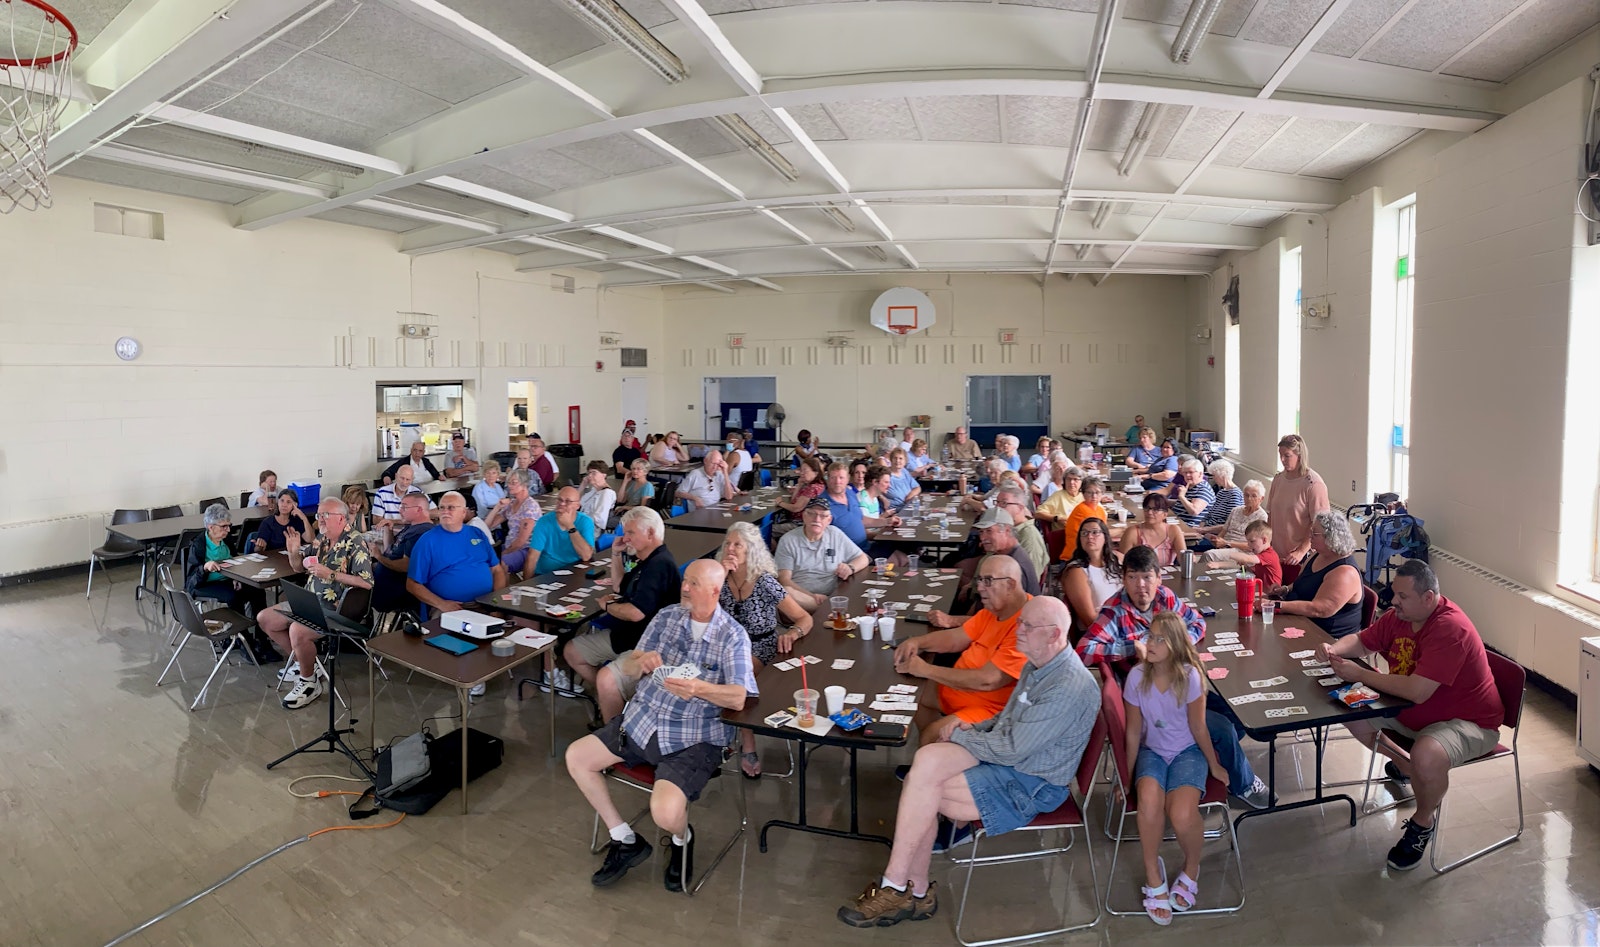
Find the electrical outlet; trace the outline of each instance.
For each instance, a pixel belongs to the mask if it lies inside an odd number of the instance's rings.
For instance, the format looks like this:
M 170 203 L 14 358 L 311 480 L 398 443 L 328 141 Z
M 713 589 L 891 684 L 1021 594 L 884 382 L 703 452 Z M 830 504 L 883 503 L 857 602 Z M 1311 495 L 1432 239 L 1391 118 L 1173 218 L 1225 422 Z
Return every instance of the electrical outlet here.
M 1357 484 L 1356 480 L 1351 480 L 1351 490 L 1353 494 L 1357 489 Z
M 320 478 L 323 476 L 323 472 L 322 468 L 318 468 L 316 474 L 317 477 Z
M 943 409 L 947 412 L 953 412 L 953 405 L 946 405 Z

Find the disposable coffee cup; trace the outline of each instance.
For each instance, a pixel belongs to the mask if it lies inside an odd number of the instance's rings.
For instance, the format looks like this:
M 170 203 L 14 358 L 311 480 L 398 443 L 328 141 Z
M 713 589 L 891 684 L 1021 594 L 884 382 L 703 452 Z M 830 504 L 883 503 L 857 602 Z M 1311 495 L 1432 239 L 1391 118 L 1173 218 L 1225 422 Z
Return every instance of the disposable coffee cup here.
M 1267 599 L 1263 599 L 1260 604 L 1263 623 L 1267 625 L 1273 624 L 1278 601 Z
M 842 713 L 845 709 L 845 698 L 847 694 L 846 687 L 835 685 L 826 687 L 824 691 L 826 697 L 828 713 L 833 714 Z
M 815 722 L 815 716 L 818 706 L 819 692 L 808 688 L 795 691 L 794 697 L 797 714 L 796 723 L 802 727 L 812 726 Z
M 893 642 L 895 635 L 895 631 L 897 622 L 896 618 L 890 616 L 879 619 L 878 625 L 882 640 L 885 642 Z
M 863 616 L 856 619 L 859 633 L 861 638 L 868 641 L 873 640 L 875 632 L 875 627 L 877 623 L 877 619 L 872 616 Z

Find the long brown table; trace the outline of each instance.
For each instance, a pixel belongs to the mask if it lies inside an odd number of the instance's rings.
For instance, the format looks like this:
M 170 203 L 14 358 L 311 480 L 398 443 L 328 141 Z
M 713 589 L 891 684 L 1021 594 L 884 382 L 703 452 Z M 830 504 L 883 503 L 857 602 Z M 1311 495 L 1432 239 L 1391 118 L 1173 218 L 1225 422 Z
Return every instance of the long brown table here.
M 131 541 L 149 545 L 176 539 L 186 530 L 197 530 L 205 528 L 203 512 L 183 516 L 111 525 L 110 530 L 115 534 Z M 244 509 L 233 509 L 229 511 L 233 525 L 238 526 L 265 518 L 269 512 L 263 507 L 248 507 Z
M 224 561 L 221 573 L 230 579 L 257 589 L 265 589 L 277 586 L 284 577 L 295 573 L 285 552 L 275 550 L 261 553 L 262 559 L 258 560 L 248 558 L 248 554 Z M 257 574 L 270 570 L 273 574 L 264 576 Z
M 860 831 L 857 752 L 906 745 L 910 729 L 897 739 L 869 738 L 862 731 L 846 732 L 836 727 L 820 736 L 792 727 L 771 727 L 764 718 L 792 708 L 794 692 L 801 688 L 800 670 L 784 671 L 769 665 L 756 676 L 760 696 L 748 699 L 743 709 L 725 711 L 722 718 L 732 725 L 764 735 L 801 743 L 797 766 L 797 812 L 795 820 L 773 819 L 764 824 L 759 836 L 761 852 L 767 852 L 767 834 L 772 828 L 788 829 L 832 837 L 893 844 L 890 837 Z M 843 685 L 848 693 L 866 694 L 866 702 L 895 683 L 917 686 L 916 699 L 926 682 L 894 671 L 893 646 L 876 638 L 870 642 L 860 639 L 853 622 L 845 629 L 834 629 L 828 621 L 830 606 L 825 603 L 813 617 L 813 632 L 797 641 L 789 657 L 814 656 L 820 660 L 806 667 L 806 683 L 821 694 L 826 686 Z M 807 754 L 805 744 L 839 746 L 849 753 L 849 797 L 850 819 L 848 830 L 814 825 L 807 820 Z M 954 595 L 955 576 L 942 573 L 899 579 L 890 588 L 866 583 L 883 580 L 867 571 L 841 584 L 834 594 L 849 596 L 851 615 L 864 615 L 868 591 L 908 594 L 912 588 L 926 588 L 929 580 L 942 581 L 945 588 L 930 590 Z M 849 658 L 856 663 L 847 670 L 832 670 L 832 662 L 839 658 Z M 819 718 L 826 714 L 825 697 L 819 700 Z M 872 714 L 864 703 L 860 708 Z
M 1180 574 L 1165 575 L 1162 582 L 1194 605 L 1214 609 L 1217 615 L 1206 618 L 1207 632 L 1198 649 L 1212 660 L 1203 660 L 1211 690 L 1222 699 L 1250 738 L 1268 743 L 1268 788 L 1276 794 L 1276 740 L 1282 734 L 1310 729 L 1315 747 L 1315 792 L 1311 798 L 1245 811 L 1235 818 L 1236 826 L 1246 818 L 1338 802 L 1349 804 L 1351 826 L 1357 822 L 1357 804 L 1348 793 L 1326 794 L 1322 778 L 1323 759 L 1330 728 L 1355 721 L 1396 715 L 1412 703 L 1388 695 L 1363 708 L 1349 708 L 1329 695 L 1334 685 L 1319 682 L 1335 675 L 1324 665 L 1318 675 L 1305 673 L 1325 664 L 1322 648 L 1335 640 L 1306 617 L 1280 615 L 1268 626 L 1260 614 L 1242 616 L 1237 613 L 1232 570 L 1197 571 L 1194 580 L 1184 580 Z M 1289 699 L 1236 702 L 1239 698 L 1258 693 L 1290 693 Z M 1285 717 L 1268 717 L 1267 710 L 1304 707 L 1304 713 Z M 1242 650 L 1211 650 L 1232 647 L 1232 642 L 1218 642 L 1217 636 L 1235 633 Z M 1210 670 L 1225 667 L 1229 673 L 1220 679 L 1211 678 Z M 1300 638 L 1285 638 L 1282 633 L 1292 628 L 1304 631 Z M 1281 678 L 1282 682 L 1256 687 L 1251 683 Z M 1308 651 L 1313 653 L 1299 659 L 1290 655 Z
M 868 535 L 871 540 L 898 546 L 943 548 L 960 546 L 970 534 L 975 517 L 958 511 L 959 497 L 922 497 L 921 515 L 909 515 L 909 510 L 901 511 L 902 527 L 898 530 L 885 527 Z
M 401 666 L 451 686 L 457 690 L 461 712 L 460 728 L 466 732 L 471 707 L 469 692 L 472 687 L 543 655 L 546 670 L 553 670 L 554 640 L 536 649 L 517 644 L 515 653 L 507 658 L 493 655 L 489 642 L 477 642 L 480 646 L 475 650 L 462 655 L 454 655 L 426 643 L 427 638 L 408 636 L 400 631 L 371 638 L 367 643 L 368 650 Z M 468 738 L 463 731 L 461 754 L 461 802 L 463 815 L 468 812 Z M 376 748 L 376 699 L 375 662 L 369 661 L 369 692 L 373 697 L 369 711 L 369 739 Z M 546 708 L 550 721 L 551 755 L 555 754 L 555 718 L 554 697 L 551 693 Z M 428 637 L 446 634 L 436 620 L 431 620 L 423 624 Z M 533 627 L 532 623 L 512 618 L 519 627 Z
M 776 511 L 775 501 L 788 492 L 772 488 L 759 488 L 748 494 L 707 507 L 703 507 L 666 519 L 665 525 L 673 529 L 725 533 L 729 526 L 738 522 L 758 523 Z

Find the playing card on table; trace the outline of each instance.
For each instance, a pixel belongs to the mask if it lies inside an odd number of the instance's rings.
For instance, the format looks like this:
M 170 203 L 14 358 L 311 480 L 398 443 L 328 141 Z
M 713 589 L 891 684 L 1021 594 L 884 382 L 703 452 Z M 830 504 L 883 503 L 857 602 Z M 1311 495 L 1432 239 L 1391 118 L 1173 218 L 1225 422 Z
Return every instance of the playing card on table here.
M 1304 629 L 1294 628 L 1288 628 L 1281 633 L 1280 637 L 1287 639 L 1297 639 L 1303 637 L 1305 633 Z
M 1336 687 L 1345 683 L 1337 675 L 1322 678 L 1317 681 L 1319 685 L 1327 687 Z
M 1314 656 L 1316 652 L 1315 649 L 1308 649 L 1289 653 L 1289 657 L 1293 659 L 1302 659 Z
M 884 714 L 879 717 L 881 722 L 895 724 L 910 725 L 913 719 L 911 715 L 895 714 Z
M 1327 667 L 1310 667 L 1302 669 L 1302 673 L 1307 677 L 1319 677 L 1328 673 Z
M 1212 653 L 1232 652 L 1243 650 L 1243 645 L 1235 643 L 1233 644 L 1226 644 L 1210 646 L 1207 650 Z
M 771 666 L 784 671 L 789 671 L 794 669 L 799 666 L 799 662 L 793 659 L 776 662 Z
M 877 711 L 907 713 L 914 714 L 917 708 L 914 703 L 875 701 L 870 704 L 870 709 Z
M 1293 699 L 1295 695 L 1291 692 L 1262 692 L 1257 695 L 1259 700 L 1268 701 L 1277 701 Z
M 1239 658 L 1250 657 L 1254 656 L 1254 651 L 1246 649 L 1235 652 L 1233 656 Z
M 1238 640 L 1240 636 L 1238 632 L 1219 632 L 1213 636 L 1215 641 L 1223 643 Z
M 1201 653 L 1199 656 L 1202 662 L 1214 662 L 1216 658 L 1215 654 L 1205 653 Z
M 912 609 L 914 612 L 925 613 L 931 611 L 932 607 L 930 604 L 923 603 L 916 606 Z
M 820 663 L 821 659 L 813 655 L 803 655 L 803 661 L 807 664 L 813 664 Z
M 1287 678 L 1283 676 L 1277 676 L 1272 678 L 1260 680 L 1254 680 L 1249 683 L 1252 688 L 1263 688 L 1285 683 L 1287 682 Z
M 919 688 L 915 686 L 906 684 L 898 684 L 889 686 L 888 691 L 892 693 L 913 695 L 917 693 Z
M 831 663 L 831 668 L 835 670 L 847 670 L 854 666 L 855 661 L 851 659 L 836 659 Z
M 1227 699 L 1229 703 L 1234 706 L 1255 702 L 1261 699 L 1262 695 L 1258 693 L 1249 693 Z
M 1327 662 L 1314 658 L 1310 658 L 1300 662 L 1303 667 L 1312 668 L 1310 667 L 1325 668 L 1329 667 Z
M 1296 716 L 1307 715 L 1309 711 L 1303 706 L 1291 706 L 1293 707 L 1269 709 L 1265 711 L 1265 715 L 1270 718 L 1283 718 Z
M 845 698 L 845 704 L 859 704 L 864 702 L 866 696 L 862 693 L 848 693 Z
M 1206 575 L 1202 575 L 1197 577 L 1197 581 L 1203 582 L 1207 582 L 1212 581 L 1211 577 Z
M 1207 669 L 1207 674 L 1210 679 L 1217 680 L 1226 678 L 1230 673 L 1228 669 L 1224 667 Z

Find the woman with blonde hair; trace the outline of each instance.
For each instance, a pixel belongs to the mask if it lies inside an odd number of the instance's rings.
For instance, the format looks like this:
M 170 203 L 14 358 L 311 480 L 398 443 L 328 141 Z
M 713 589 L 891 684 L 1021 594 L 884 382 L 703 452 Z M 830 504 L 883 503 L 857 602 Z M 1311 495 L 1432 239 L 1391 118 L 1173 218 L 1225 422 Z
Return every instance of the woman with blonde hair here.
M 366 489 L 361 484 L 351 484 L 344 488 L 341 497 L 350 510 L 349 519 L 350 529 L 363 533 L 372 530 L 372 523 L 370 503 Z
M 719 599 L 719 606 L 745 629 L 750 639 L 753 670 L 757 674 L 766 665 L 776 660 L 778 653 L 790 653 L 794 642 L 811 631 L 812 618 L 787 592 L 778 580 L 775 564 L 757 528 L 753 524 L 741 522 L 729 527 L 718 557 L 727 574 Z M 758 779 L 761 771 L 752 731 L 742 728 L 741 770 L 746 778 Z M 778 628 L 780 615 L 788 626 L 780 633 Z
M 1311 551 L 1311 535 L 1313 518 L 1317 513 L 1331 509 L 1325 481 L 1310 467 L 1308 447 L 1303 437 L 1297 434 L 1284 435 L 1277 445 L 1279 459 L 1283 470 L 1272 479 L 1265 503 L 1273 530 L 1272 548 L 1277 552 L 1282 563 L 1285 583 L 1292 583 Z

